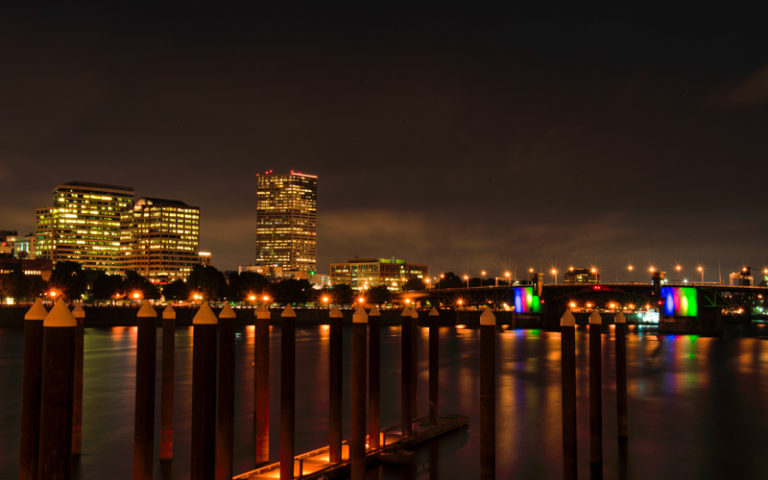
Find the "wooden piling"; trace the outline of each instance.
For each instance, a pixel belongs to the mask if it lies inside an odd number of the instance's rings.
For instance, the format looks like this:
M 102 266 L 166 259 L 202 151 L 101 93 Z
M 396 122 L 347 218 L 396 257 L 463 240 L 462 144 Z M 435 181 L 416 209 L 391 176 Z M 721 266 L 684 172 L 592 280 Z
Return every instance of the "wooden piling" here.
M 41 388 L 39 450 L 38 457 L 38 479 L 70 479 L 70 461 L 71 453 L 73 397 L 74 381 L 75 333 L 77 322 L 61 298 L 54 306 L 43 321 L 42 379 Z
M 176 314 L 173 308 L 169 305 L 162 311 L 162 349 L 161 406 L 161 427 L 160 461 L 166 461 L 173 459 L 173 411 L 175 371 L 175 340 Z
M 590 423 L 590 463 L 594 466 L 602 466 L 602 385 L 601 336 L 602 320 L 600 315 L 597 311 L 593 311 L 589 318 L 589 373 Z
M 434 306 L 429 313 L 429 416 L 431 425 L 438 425 L 439 421 L 439 324 L 439 312 Z
M 561 331 L 561 374 L 562 396 L 562 424 L 563 446 L 563 466 L 565 479 L 577 479 L 577 420 L 576 397 L 576 372 L 575 349 L 575 317 L 568 309 L 560 319 Z
M 84 344 L 84 325 L 85 311 L 79 304 L 71 311 L 77 322 L 75 333 L 75 352 L 73 402 L 73 428 L 72 451 L 72 456 L 80 456 L 82 452 L 82 413 L 83 391 Z
M 144 480 L 153 478 L 154 422 L 155 376 L 156 352 L 156 328 L 155 324 L 157 313 L 149 303 L 145 301 L 137 313 L 138 332 L 137 337 L 135 393 L 134 450 L 134 463 L 133 476 L 134 480 Z
M 374 306 L 368 313 L 368 327 L 369 349 L 368 358 L 368 429 L 369 447 L 373 450 L 380 448 L 381 444 L 380 440 L 381 384 L 380 350 L 381 340 L 380 324 L 381 320 L 380 311 Z
M 191 479 L 196 480 L 209 480 L 215 477 L 216 445 L 216 377 L 217 351 L 217 332 L 218 320 L 208 304 L 203 303 L 193 319 L 193 370 L 192 403 L 191 450 Z
M 296 314 L 289 304 L 281 314 L 281 422 L 280 445 L 280 480 L 294 479 L 295 421 L 295 320 Z
M 418 323 L 419 314 L 415 306 L 410 307 L 411 321 L 410 320 L 411 339 L 411 360 L 410 367 L 411 371 L 409 379 L 411 383 L 410 388 L 411 406 L 410 410 L 411 418 L 414 419 L 418 416 L 418 389 L 419 371 L 418 367 L 419 361 L 419 345 L 420 337 Z
M 626 332 L 627 328 L 626 323 L 626 319 L 622 313 L 618 312 L 615 317 L 614 321 L 615 325 L 615 346 L 616 368 L 616 378 L 618 434 L 619 439 L 626 439 L 628 435 L 627 398 L 627 383 Z
M 233 475 L 234 410 L 234 395 L 235 383 L 234 372 L 235 368 L 234 361 L 235 320 L 237 315 L 228 304 L 221 310 L 219 317 L 218 385 L 216 451 L 216 480 L 231 480 Z
M 19 464 L 19 480 L 37 480 L 38 449 L 40 429 L 40 411 L 42 367 L 43 331 L 43 322 L 48 313 L 39 297 L 24 316 L 24 340 L 21 424 Z
M 254 420 L 255 450 L 255 463 L 258 465 L 269 461 L 269 395 L 270 371 L 270 328 L 269 323 L 271 315 L 267 305 L 263 304 L 256 312 L 256 317 L 254 333 Z
M 402 433 L 403 437 L 412 435 L 412 426 L 411 421 L 413 416 L 411 412 L 412 402 L 411 397 L 412 393 L 411 388 L 411 367 L 412 349 L 411 345 L 413 333 L 410 327 L 411 317 L 410 308 L 406 307 L 401 313 L 401 423 Z
M 366 408 L 367 332 L 368 317 L 361 304 L 353 315 L 352 348 L 351 413 L 350 458 L 352 480 L 364 480 L 366 469 Z
M 480 461 L 481 465 L 480 476 L 481 480 L 495 479 L 495 349 L 496 321 L 495 316 L 489 308 L 486 307 L 480 318 L 480 426 Z
M 342 379 L 343 367 L 342 358 L 343 354 L 342 337 L 342 324 L 343 314 L 335 305 L 329 312 L 330 329 L 329 362 L 329 457 L 330 463 L 338 463 L 342 461 L 342 407 L 343 385 Z

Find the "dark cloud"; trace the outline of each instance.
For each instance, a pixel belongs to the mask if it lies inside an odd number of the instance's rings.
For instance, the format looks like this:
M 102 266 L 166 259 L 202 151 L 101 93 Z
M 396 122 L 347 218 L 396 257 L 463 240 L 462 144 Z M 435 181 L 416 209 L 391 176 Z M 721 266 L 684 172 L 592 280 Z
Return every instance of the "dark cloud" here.
M 669 16 L 663 18 L 527 16 L 509 12 L 444 6 L 441 10 L 394 3 L 372 9 L 357 6 L 314 8 L 252 6 L 247 10 L 205 6 L 180 9 L 149 8 L 13 7 L 0 16 L 0 49 L 5 72 L 0 81 L 0 228 L 32 229 L 35 209 L 48 204 L 54 185 L 71 179 L 133 185 L 138 195 L 176 198 L 202 207 L 202 248 L 211 249 L 220 268 L 253 261 L 256 171 L 296 169 L 319 174 L 319 268 L 353 256 L 397 256 L 445 270 L 501 265 L 595 263 L 618 272 L 631 256 L 635 262 L 768 262 L 756 231 L 766 202 L 759 192 L 767 147 L 764 83 L 767 33 L 760 18 Z

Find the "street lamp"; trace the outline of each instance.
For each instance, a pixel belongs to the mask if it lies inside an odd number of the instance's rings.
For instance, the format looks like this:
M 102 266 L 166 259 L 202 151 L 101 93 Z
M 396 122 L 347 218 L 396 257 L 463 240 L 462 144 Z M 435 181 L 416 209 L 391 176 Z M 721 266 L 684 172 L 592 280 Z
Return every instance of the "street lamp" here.
M 481 273 L 481 286 L 485 285 L 484 284 L 484 280 L 487 272 L 484 270 L 482 270 Z
M 429 290 L 431 289 L 431 281 L 429 277 L 425 277 L 424 280 L 425 284 L 426 282 L 427 290 Z
M 656 270 L 657 269 L 653 266 L 650 266 L 649 269 L 648 269 L 651 274 L 654 274 Z
M 504 275 L 507 280 L 508 285 L 511 285 L 511 272 L 507 271 L 505 271 Z
M 552 268 L 550 272 L 553 275 L 554 279 L 554 284 L 557 284 L 557 276 L 558 272 L 556 268 Z
M 678 273 L 679 272 L 682 270 L 682 266 L 679 264 L 678 263 L 675 267 L 675 269 Z
M 466 282 L 467 288 L 469 288 L 469 277 L 466 273 L 463 277 L 463 278 Z
M 704 280 L 704 270 L 703 266 L 699 265 L 698 267 L 697 265 L 697 270 L 701 275 L 701 281 L 703 284 Z

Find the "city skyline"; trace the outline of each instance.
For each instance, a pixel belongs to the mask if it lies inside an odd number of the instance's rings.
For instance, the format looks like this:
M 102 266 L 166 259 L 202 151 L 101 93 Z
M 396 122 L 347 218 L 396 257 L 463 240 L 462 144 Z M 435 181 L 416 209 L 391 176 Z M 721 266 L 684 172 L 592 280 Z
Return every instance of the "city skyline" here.
M 35 210 L 47 199 L 50 186 L 69 178 L 137 186 L 137 194 L 182 198 L 207 212 L 201 223 L 201 247 L 213 252 L 217 267 L 230 270 L 255 258 L 255 173 L 269 169 L 310 171 L 323 178 L 318 225 L 318 270 L 355 256 L 410 258 L 429 265 L 431 272 L 497 270 L 597 265 L 609 280 L 627 278 L 627 263 L 639 268 L 704 265 L 708 276 L 720 263 L 723 275 L 745 264 L 761 269 L 768 261 L 762 240 L 768 233 L 761 221 L 765 201 L 758 191 L 768 144 L 759 126 L 766 123 L 764 79 L 768 62 L 760 48 L 767 35 L 759 18 L 669 16 L 665 18 L 520 16 L 504 11 L 477 12 L 447 6 L 437 12 L 395 5 L 377 10 L 335 9 L 299 12 L 277 8 L 225 13 L 212 25 L 207 10 L 126 12 L 116 15 L 79 8 L 39 11 L 20 5 L 0 20 L 8 40 L 2 48 L 15 74 L 3 79 L 4 108 L 0 116 L 7 133 L 0 141 L 0 228 L 33 231 Z

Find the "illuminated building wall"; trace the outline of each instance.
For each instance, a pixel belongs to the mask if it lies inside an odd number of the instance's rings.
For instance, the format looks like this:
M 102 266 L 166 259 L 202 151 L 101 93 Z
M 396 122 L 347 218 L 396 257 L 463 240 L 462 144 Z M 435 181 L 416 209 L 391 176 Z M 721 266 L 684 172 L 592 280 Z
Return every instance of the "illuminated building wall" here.
M 122 216 L 121 251 L 121 269 L 123 273 L 129 270 L 135 271 L 154 283 L 165 283 L 179 279 L 186 279 L 195 264 L 200 263 L 199 250 L 199 208 L 188 205 L 180 201 L 151 198 L 141 198 L 135 202 L 133 208 L 125 211 Z
M 113 186 L 80 182 L 70 182 L 59 186 L 54 190 L 53 207 L 37 210 L 35 235 L 33 249 L 36 257 L 50 260 L 54 263 L 61 261 L 73 261 L 81 264 L 82 268 L 101 270 L 111 274 L 117 274 L 120 270 L 120 225 L 122 213 L 132 205 L 133 189 L 128 187 Z
M 269 171 L 257 177 L 257 253 L 255 265 L 267 267 L 280 267 L 286 276 L 296 276 L 301 272 L 311 273 L 316 271 L 317 245 L 317 177 L 292 171 L 286 175 L 277 175 Z
M 662 287 L 660 291 L 661 298 L 663 299 L 663 314 L 666 316 L 697 316 L 697 290 L 693 287 Z
M 386 285 L 391 291 L 400 291 L 404 283 L 411 279 L 422 279 L 428 277 L 428 269 L 426 265 L 419 265 L 409 264 L 399 259 L 352 259 L 345 263 L 332 263 L 330 267 L 331 285 L 346 284 L 357 290 L 370 288 L 379 285 Z

